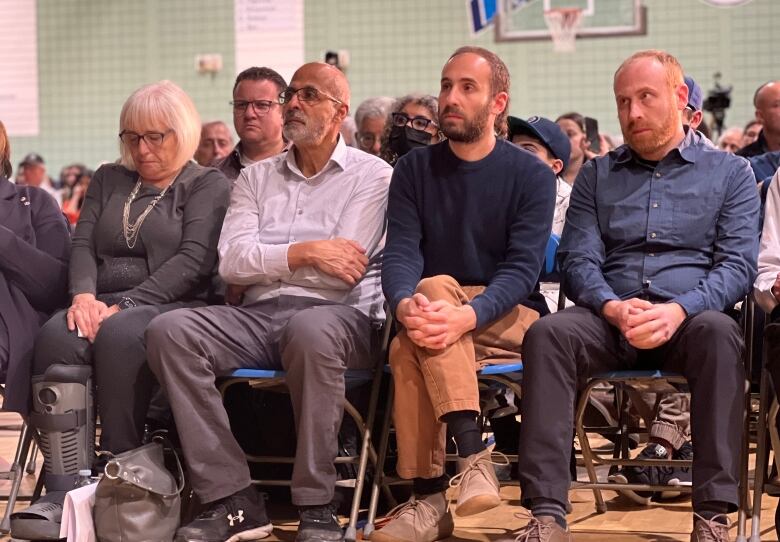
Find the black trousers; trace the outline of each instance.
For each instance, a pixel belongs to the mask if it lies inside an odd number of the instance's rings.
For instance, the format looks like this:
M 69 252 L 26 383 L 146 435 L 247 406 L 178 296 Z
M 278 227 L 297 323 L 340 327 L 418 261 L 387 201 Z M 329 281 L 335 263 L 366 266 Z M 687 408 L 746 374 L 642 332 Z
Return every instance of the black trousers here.
M 731 317 L 717 311 L 705 311 L 686 319 L 667 344 L 652 350 L 638 350 L 629 345 L 616 328 L 587 308 L 573 307 L 540 319 L 525 334 L 523 346 L 524 367 L 519 459 L 519 474 L 523 505 L 528 507 L 533 498 L 548 498 L 565 505 L 570 484 L 570 456 L 577 390 L 583 388 L 589 376 L 608 370 L 659 368 L 684 374 L 691 390 L 692 441 L 694 445 L 693 482 L 693 507 L 707 501 L 725 502 L 735 510 L 738 502 L 739 462 L 743 429 L 745 378 L 743 360 L 744 344 L 740 328 Z
M 117 454 L 140 446 L 142 440 L 144 425 L 155 388 L 159 389 L 155 378 L 147 365 L 144 337 L 145 328 L 154 317 L 174 309 L 193 306 L 203 306 L 201 302 L 190 303 L 178 302 L 164 305 L 148 305 L 125 309 L 105 320 L 99 330 L 93 344 L 84 338 L 79 338 L 76 331 L 68 331 L 65 310 L 58 312 L 42 327 L 36 340 L 33 362 L 32 376 L 42 375 L 51 364 L 93 364 L 93 377 L 96 384 L 96 396 L 101 423 L 101 449 Z

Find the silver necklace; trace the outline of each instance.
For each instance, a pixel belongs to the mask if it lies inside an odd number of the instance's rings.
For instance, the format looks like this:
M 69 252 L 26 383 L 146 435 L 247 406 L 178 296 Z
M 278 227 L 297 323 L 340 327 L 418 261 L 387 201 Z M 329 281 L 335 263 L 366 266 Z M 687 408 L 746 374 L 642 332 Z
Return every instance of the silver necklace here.
M 164 197 L 173 182 L 170 183 L 156 196 L 153 199 L 142 213 L 138 217 L 131 225 L 129 218 L 131 205 L 137 196 L 142 185 L 142 180 L 140 177 L 130 194 L 124 205 L 123 214 L 123 231 L 126 242 L 129 249 L 133 249 L 137 241 L 141 226 L 147 216 L 161 199 Z

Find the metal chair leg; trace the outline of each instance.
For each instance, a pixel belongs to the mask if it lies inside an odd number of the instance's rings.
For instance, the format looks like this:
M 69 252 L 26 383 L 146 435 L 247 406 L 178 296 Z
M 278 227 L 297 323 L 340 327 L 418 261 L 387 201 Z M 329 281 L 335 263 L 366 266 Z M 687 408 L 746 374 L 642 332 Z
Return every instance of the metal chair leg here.
M 750 397 L 749 388 L 746 393 L 746 408 L 740 459 L 739 503 L 736 542 L 748 542 L 745 535 L 746 531 L 747 512 L 749 497 L 748 478 L 749 430 L 749 416 L 748 416 Z
M 765 369 L 761 372 L 757 437 L 757 450 L 756 457 L 752 517 L 750 542 L 760 542 L 761 503 L 763 494 L 768 464 L 767 429 L 768 405 L 771 393 L 769 382 L 768 373 Z
M 369 409 L 362 428 L 362 443 L 360 453 L 360 460 L 357 473 L 356 481 L 348 526 L 345 532 L 345 540 L 348 542 L 354 542 L 357 538 L 357 523 L 369 458 L 373 461 L 375 473 L 378 469 L 376 454 L 371 453 L 371 446 L 372 430 L 376 413 L 383 372 L 381 367 L 377 367 L 372 385 L 372 392 L 369 403 Z
M 10 468 L 13 473 L 12 486 L 9 495 L 5 513 L 0 524 L 0 532 L 5 533 L 10 533 L 10 516 L 13 512 L 23 476 L 23 464 L 26 462 L 32 439 L 32 434 L 27 424 L 25 422 L 22 427 L 19 441 L 13 463 Z
M 384 468 L 389 440 L 390 428 L 394 395 L 394 386 L 393 379 L 389 378 L 387 398 L 383 420 L 382 428 L 382 432 L 379 445 L 377 463 L 370 500 L 367 520 L 363 530 L 363 538 L 369 538 L 371 533 L 375 530 L 375 524 L 380 488 L 385 487 L 384 480 Z
M 580 447 L 584 463 L 589 479 L 590 483 L 597 483 L 598 480 L 595 468 L 593 454 L 583 423 L 584 414 L 590 393 L 597 382 L 593 381 L 582 392 L 575 417 L 575 426 L 580 443 Z M 600 489 L 594 486 L 593 490 L 597 513 L 605 513 L 607 508 Z
M 31 475 L 35 474 L 37 467 L 37 461 L 38 449 L 37 444 L 33 439 L 31 446 L 31 450 L 29 456 L 29 460 L 26 467 L 26 472 Z
M 749 498 L 748 477 L 748 472 L 750 421 L 750 377 L 752 373 L 753 353 L 753 338 L 755 309 L 751 298 L 749 295 L 743 306 L 744 315 L 743 320 L 743 329 L 746 346 L 744 360 L 746 378 L 744 400 L 744 419 L 740 460 L 739 504 L 737 533 L 736 542 L 747 542 L 746 535 L 746 524 Z M 760 488 L 761 493 L 764 488 Z

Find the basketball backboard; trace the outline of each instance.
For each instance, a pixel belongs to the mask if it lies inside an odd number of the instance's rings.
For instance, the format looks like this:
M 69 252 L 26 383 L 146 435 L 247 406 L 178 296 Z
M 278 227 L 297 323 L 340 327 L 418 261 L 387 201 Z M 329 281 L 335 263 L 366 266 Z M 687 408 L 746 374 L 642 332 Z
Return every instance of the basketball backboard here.
M 642 35 L 646 33 L 646 9 L 640 0 L 499 0 L 495 26 L 496 32 L 496 41 L 514 41 L 550 39 L 551 35 L 544 18 L 545 11 L 550 9 L 567 8 L 577 8 L 583 10 L 582 20 L 577 32 L 577 38 L 634 35 Z

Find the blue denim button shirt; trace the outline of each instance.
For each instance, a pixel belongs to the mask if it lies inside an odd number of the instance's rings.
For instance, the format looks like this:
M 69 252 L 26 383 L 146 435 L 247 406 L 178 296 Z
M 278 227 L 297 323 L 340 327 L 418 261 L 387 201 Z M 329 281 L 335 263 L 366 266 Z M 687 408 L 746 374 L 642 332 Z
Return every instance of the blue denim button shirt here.
M 690 316 L 705 310 L 723 310 L 740 300 L 749 290 L 755 277 L 759 237 L 759 200 L 755 179 L 747 160 L 715 149 L 705 144 L 702 136 L 689 130 L 683 141 L 654 167 L 637 159 L 627 144 L 584 165 L 575 182 L 558 255 L 563 274 L 566 295 L 576 303 L 599 312 L 606 301 L 639 297 L 659 301 L 678 302 Z

